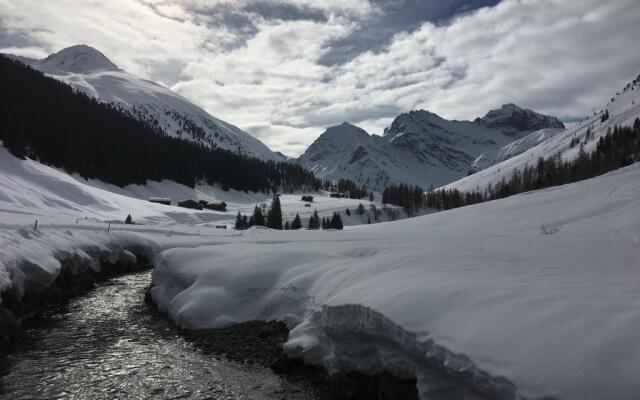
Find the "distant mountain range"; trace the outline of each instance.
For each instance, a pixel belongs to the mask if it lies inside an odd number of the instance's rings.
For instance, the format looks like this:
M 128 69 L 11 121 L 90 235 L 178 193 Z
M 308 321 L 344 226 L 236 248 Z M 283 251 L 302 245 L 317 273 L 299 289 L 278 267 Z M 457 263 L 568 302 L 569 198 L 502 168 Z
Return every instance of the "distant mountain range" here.
M 347 178 L 369 188 L 380 190 L 390 183 L 401 182 L 420 185 L 425 188 L 443 185 L 463 177 L 475 168 L 484 168 L 499 160 L 500 149 L 516 141 L 521 141 L 518 151 L 536 141 L 524 139 L 535 132 L 543 130 L 549 134 L 564 129 L 564 125 L 555 117 L 540 114 L 528 109 L 523 109 L 513 104 L 505 104 L 500 109 L 489 111 L 484 117 L 471 121 L 450 121 L 426 110 L 412 111 L 398 116 L 381 136 L 371 135 L 354 125 L 347 123 L 327 129 L 306 151 L 297 161 L 323 179 L 334 179 Z M 474 163 L 479 158 L 483 161 Z
M 285 158 L 271 150 L 259 140 L 237 127 L 214 117 L 201 108 L 167 88 L 154 82 L 137 77 L 120 69 L 98 50 L 86 45 L 78 45 L 64 49 L 41 60 L 32 59 L 24 57 L 8 55 L 52 77 L 64 82 L 98 100 L 116 104 L 124 111 L 139 119 L 157 126 L 168 135 L 200 143 L 212 148 L 221 148 L 241 155 L 252 156 L 266 160 L 284 160 Z

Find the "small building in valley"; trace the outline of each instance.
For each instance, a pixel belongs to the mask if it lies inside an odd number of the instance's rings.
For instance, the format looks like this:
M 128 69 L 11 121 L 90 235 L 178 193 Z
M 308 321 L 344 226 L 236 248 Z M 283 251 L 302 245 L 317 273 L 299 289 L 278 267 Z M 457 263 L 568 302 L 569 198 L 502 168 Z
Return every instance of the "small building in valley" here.
M 192 209 L 202 210 L 204 208 L 203 207 L 200 203 L 200 202 L 190 199 L 187 199 L 180 201 L 177 203 L 180 207 Z
M 167 205 L 171 205 L 171 200 L 170 198 L 158 197 L 149 197 L 148 200 L 149 202 Z
M 208 202 L 204 207 L 207 209 L 217 211 L 222 211 L 222 212 L 226 211 L 227 205 L 225 202 L 216 203 Z

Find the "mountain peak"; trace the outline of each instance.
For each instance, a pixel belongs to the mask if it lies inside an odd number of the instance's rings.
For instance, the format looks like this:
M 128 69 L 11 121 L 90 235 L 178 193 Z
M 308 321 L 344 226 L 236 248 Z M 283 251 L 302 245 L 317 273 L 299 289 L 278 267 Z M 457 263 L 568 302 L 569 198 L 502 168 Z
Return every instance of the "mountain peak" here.
M 352 135 L 363 135 L 369 136 L 368 133 L 361 128 L 352 124 L 348 122 L 343 122 L 342 124 L 334 126 L 327 128 L 323 135 L 332 135 L 330 136 L 337 135 L 341 136 Z
M 48 56 L 40 62 L 41 68 L 49 72 L 58 71 L 56 72 L 79 73 L 90 73 L 102 71 L 115 71 L 119 68 L 102 53 L 96 49 L 87 45 L 76 45 L 61 50 Z
M 542 114 L 533 111 L 529 109 L 524 109 L 513 103 L 508 103 L 502 105 L 499 109 L 491 110 L 483 117 L 476 119 L 476 122 L 490 128 L 496 128 L 514 132 L 533 131 L 548 128 L 564 128 L 564 124 L 555 117 Z
M 513 103 L 506 103 L 508 104 L 503 104 L 500 109 L 500 110 L 505 111 L 519 111 L 523 110 L 522 108 L 517 105 Z
M 392 122 L 390 126 L 384 129 L 383 137 L 391 138 L 400 133 L 411 130 L 417 126 L 421 128 L 427 125 L 440 124 L 445 120 L 438 115 L 432 112 L 422 109 L 414 110 L 398 115 Z

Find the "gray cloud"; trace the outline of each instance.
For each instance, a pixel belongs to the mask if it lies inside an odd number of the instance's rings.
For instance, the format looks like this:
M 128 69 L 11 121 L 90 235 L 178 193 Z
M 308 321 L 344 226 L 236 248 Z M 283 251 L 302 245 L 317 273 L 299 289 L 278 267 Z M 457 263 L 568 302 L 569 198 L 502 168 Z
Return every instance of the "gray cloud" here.
M 372 0 L 372 4 L 377 8 L 377 12 L 359 23 L 359 27 L 346 37 L 338 39 L 328 44 L 328 52 L 320 58 L 319 63 L 323 65 L 329 65 L 342 64 L 351 60 L 360 54 L 367 51 L 377 52 L 383 50 L 395 35 L 401 32 L 412 32 L 419 28 L 425 22 L 442 23 L 461 13 L 468 12 L 480 8 L 497 4 L 501 0 L 451 0 L 447 1 L 437 0 Z
M 0 0 L 0 50 L 31 56 L 42 55 L 81 42 L 98 48 L 120 67 L 135 74 L 164 83 L 213 114 L 256 135 L 269 146 L 290 155 L 298 155 L 328 126 L 347 121 L 357 123 L 372 133 L 381 133 L 396 114 L 420 107 L 449 118 L 472 119 L 501 104 L 511 102 L 572 121 L 602 106 L 615 92 L 640 73 L 640 54 L 635 50 L 640 31 L 640 6 L 636 0 L 580 0 L 503 0 L 494 6 L 479 8 L 496 2 L 409 0 L 289 0 L 269 1 L 247 0 L 114 0 L 90 3 L 83 0 L 58 0 L 52 3 L 33 0 Z
M 182 60 L 174 58 L 170 58 L 164 61 L 148 61 L 149 79 L 163 84 L 167 86 L 171 86 L 182 80 L 188 78 L 183 73 L 187 63 Z
M 198 21 L 207 25 L 212 29 L 223 29 L 228 32 L 227 39 L 223 44 L 225 48 L 229 50 L 242 46 L 258 32 L 260 22 L 268 21 L 268 22 L 305 20 L 319 22 L 325 22 L 328 18 L 322 10 L 305 5 L 300 5 L 293 3 L 286 3 L 268 0 L 247 0 L 245 1 L 216 3 L 212 4 L 202 3 L 187 4 L 185 10 L 193 15 Z

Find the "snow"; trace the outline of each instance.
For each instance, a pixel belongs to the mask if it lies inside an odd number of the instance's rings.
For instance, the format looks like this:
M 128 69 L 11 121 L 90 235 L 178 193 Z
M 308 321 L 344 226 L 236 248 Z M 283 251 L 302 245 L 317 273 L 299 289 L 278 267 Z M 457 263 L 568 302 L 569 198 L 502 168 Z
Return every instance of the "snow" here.
M 563 131 L 564 129 L 550 128 L 535 131 L 520 139 L 514 141 L 506 145 L 499 149 L 481 154 L 473 163 L 472 170 L 477 171 L 488 168 L 490 166 L 506 160 L 524 152 L 533 147 L 541 143 Z
M 190 233 L 224 224 L 233 226 L 238 211 L 250 215 L 256 205 L 270 205 L 272 195 L 263 193 L 225 191 L 214 185 L 197 185 L 194 189 L 172 181 L 149 181 L 144 185 L 130 185 L 123 188 L 96 180 L 86 180 L 76 175 L 72 176 L 61 170 L 50 167 L 30 159 L 22 160 L 12 156 L 4 147 L 0 146 L 0 227 L 14 228 L 34 225 L 36 218 L 40 225 L 89 226 L 105 227 L 106 222 L 121 224 L 129 213 L 138 225 L 127 227 L 134 230 L 149 229 L 156 227 L 182 229 Z M 408 217 L 404 211 L 396 207 L 385 208 L 378 202 L 372 203 L 366 200 L 331 198 L 327 192 L 311 193 L 315 199 L 308 208 L 301 199 L 301 194 L 281 194 L 281 203 L 285 220 L 292 220 L 298 212 L 303 220 L 307 220 L 316 209 L 321 217 L 329 217 L 335 212 L 340 212 L 346 225 L 367 223 L 367 218 L 370 214 L 372 222 L 376 222 L 370 209 L 373 203 L 381 211 L 379 220 L 383 221 Z M 227 211 L 195 210 L 177 207 L 176 202 L 187 199 L 227 203 Z M 172 206 L 148 202 L 149 198 L 171 198 Z M 362 216 L 356 215 L 355 210 L 361 202 L 368 211 Z M 345 215 L 348 207 L 352 216 Z
M 489 393 L 488 398 L 513 398 L 504 393 L 528 397 L 554 396 L 564 399 L 631 399 L 640 391 L 640 353 L 636 342 L 640 329 L 640 250 L 640 163 L 587 181 L 514 196 L 510 198 L 396 222 L 352 227 L 340 232 L 253 232 L 209 246 L 170 249 L 159 254 L 153 276 L 152 298 L 180 325 L 191 328 L 209 328 L 238 321 L 275 318 L 301 322 L 291 331 L 286 351 L 333 370 L 350 367 L 370 374 L 385 369 L 402 376 L 417 376 L 422 397 L 429 395 L 433 365 L 465 383 Z
M 282 156 L 275 153 L 257 139 L 235 126 L 214 117 L 207 112 L 171 90 L 154 82 L 140 78 L 120 69 L 103 54 L 90 46 L 80 45 L 67 48 L 53 54 L 42 60 L 36 60 L 12 56 L 16 59 L 101 101 L 115 104 L 130 112 L 135 117 L 151 123 L 158 123 L 160 128 L 169 135 L 199 142 L 211 147 L 216 147 L 247 155 L 269 160 L 285 160 Z M 198 131 L 194 134 L 190 133 L 188 125 L 196 126 Z
M 118 263 L 134 265 L 139 255 L 152 260 L 156 253 L 164 249 L 172 247 L 194 246 L 215 243 L 222 237 L 233 237 L 236 233 L 229 231 L 218 231 L 214 234 L 198 235 L 193 232 L 187 233 L 178 231 L 175 235 L 169 236 L 166 231 L 143 229 L 136 231 L 115 228 L 109 231 L 103 226 L 86 224 L 81 226 L 73 225 L 39 225 L 37 230 L 32 227 L 6 228 L 0 231 L 0 294 L 7 294 L 19 301 L 25 293 L 37 294 L 51 285 L 64 269 L 71 275 L 80 275 L 90 271 L 97 272 Z
M 69 72 L 80 73 L 87 73 L 103 71 L 115 71 L 119 68 L 114 64 L 103 54 L 95 49 L 85 45 L 78 45 L 66 48 L 57 53 L 51 55 L 42 60 L 39 64 L 40 69 L 44 72 L 50 74 L 64 74 Z
M 630 83 L 603 106 L 602 110 L 587 118 L 569 129 L 558 133 L 523 152 L 515 156 L 476 173 L 458 180 L 445 186 L 447 188 L 456 188 L 462 191 L 484 190 L 490 184 L 494 185 L 504 178 L 508 180 L 516 169 L 522 170 L 527 165 L 535 164 L 539 157 L 547 158 L 559 154 L 565 160 L 573 160 L 578 156 L 580 146 L 570 147 L 571 140 L 575 138 L 584 143 L 589 128 L 594 136 L 584 147 L 585 151 L 589 153 L 595 149 L 599 138 L 605 135 L 608 129 L 613 129 L 614 126 L 631 126 L 636 118 L 640 118 L 640 77 Z M 609 119 L 603 122 L 600 121 L 603 111 L 608 110 L 610 115 Z
M 459 179 L 467 174 L 474 159 L 484 153 L 498 151 L 504 146 L 540 128 L 563 126 L 556 118 L 538 114 L 530 110 L 524 110 L 514 105 L 505 105 L 501 109 L 490 111 L 484 118 L 473 121 L 449 121 L 433 113 L 423 110 L 409 112 L 396 117 L 391 126 L 386 129 L 383 136 L 371 135 L 356 126 L 346 123 L 328 128 L 305 152 L 297 161 L 321 178 L 333 180 L 346 178 L 368 188 L 380 191 L 390 183 L 407 183 L 419 185 L 426 189 L 432 185 L 439 186 Z

